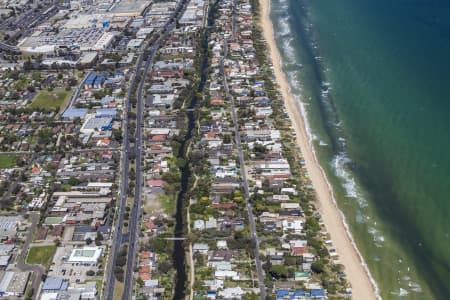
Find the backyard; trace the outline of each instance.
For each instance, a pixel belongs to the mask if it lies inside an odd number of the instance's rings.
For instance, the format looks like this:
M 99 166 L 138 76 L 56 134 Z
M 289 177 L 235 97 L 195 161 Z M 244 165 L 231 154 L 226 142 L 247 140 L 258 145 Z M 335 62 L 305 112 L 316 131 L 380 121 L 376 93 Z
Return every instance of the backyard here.
M 16 164 L 18 157 L 13 155 L 8 155 L 2 154 L 4 155 L 0 155 L 0 169 L 9 168 L 16 166 Z

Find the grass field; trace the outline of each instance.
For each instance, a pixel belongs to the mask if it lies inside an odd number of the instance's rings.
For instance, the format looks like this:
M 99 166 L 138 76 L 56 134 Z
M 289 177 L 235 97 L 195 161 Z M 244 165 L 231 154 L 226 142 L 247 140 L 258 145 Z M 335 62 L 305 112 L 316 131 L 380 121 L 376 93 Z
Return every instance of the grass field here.
M 8 155 L 2 154 L 4 155 L 0 155 L 0 169 L 7 168 L 11 168 L 15 166 L 17 161 L 18 157 L 13 155 Z
M 33 100 L 29 107 L 33 108 L 56 109 L 60 109 L 66 106 L 69 100 L 71 95 L 71 91 L 62 90 L 46 91 L 45 90 L 39 92 Z
M 26 258 L 26 263 L 29 264 L 39 264 L 44 266 L 48 268 L 50 265 L 52 261 L 54 255 L 56 251 L 56 246 L 52 245 L 48 246 L 35 246 L 30 248 L 28 254 Z

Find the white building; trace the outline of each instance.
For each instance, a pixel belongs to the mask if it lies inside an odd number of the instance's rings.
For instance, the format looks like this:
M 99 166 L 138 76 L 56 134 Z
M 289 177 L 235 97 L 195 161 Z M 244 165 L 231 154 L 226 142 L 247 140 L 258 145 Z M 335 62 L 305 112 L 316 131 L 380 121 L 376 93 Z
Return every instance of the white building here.
M 68 259 L 67 258 L 67 263 L 79 263 L 87 265 L 93 265 L 97 263 L 102 254 L 103 250 L 102 248 L 98 247 L 82 247 L 84 248 L 79 248 L 73 249 Z
M 127 47 L 128 50 L 133 50 L 131 51 L 138 50 L 140 48 L 144 40 L 145 39 L 139 38 L 137 39 L 132 39 L 128 42 Z

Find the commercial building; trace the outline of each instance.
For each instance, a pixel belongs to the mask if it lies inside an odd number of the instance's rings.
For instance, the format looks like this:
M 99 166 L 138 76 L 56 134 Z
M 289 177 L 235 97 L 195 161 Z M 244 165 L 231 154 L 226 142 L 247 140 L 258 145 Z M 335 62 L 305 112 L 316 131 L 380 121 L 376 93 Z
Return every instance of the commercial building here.
M 67 263 L 79 263 L 85 265 L 92 265 L 97 264 L 98 261 L 102 254 L 103 250 L 102 248 L 98 247 L 85 247 L 81 248 L 73 249 L 71 253 L 69 258 L 67 259 Z
M 99 51 L 104 50 L 111 44 L 115 37 L 116 33 L 114 32 L 108 32 L 103 29 L 91 28 L 87 28 L 83 29 L 64 29 L 56 34 L 52 32 L 37 31 L 32 35 L 19 42 L 17 46 L 23 53 L 53 54 L 60 49 L 69 49 L 83 51 Z

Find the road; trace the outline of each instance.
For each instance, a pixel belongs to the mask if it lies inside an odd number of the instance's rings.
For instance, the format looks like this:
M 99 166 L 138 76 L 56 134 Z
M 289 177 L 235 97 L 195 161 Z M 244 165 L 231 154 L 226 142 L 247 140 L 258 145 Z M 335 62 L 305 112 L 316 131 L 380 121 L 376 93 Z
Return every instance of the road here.
M 142 137 L 143 108 L 142 91 L 146 75 L 151 66 L 152 60 L 160 43 L 175 26 L 175 19 L 167 23 L 162 29 L 163 36 L 158 39 L 150 46 L 146 44 L 138 59 L 134 73 L 128 91 L 126 109 L 126 115 L 124 119 L 124 127 L 121 169 L 120 202 L 118 209 L 117 218 L 113 229 L 114 234 L 108 261 L 105 282 L 105 299 L 113 299 L 115 282 L 114 268 L 118 253 L 122 244 L 123 236 L 122 232 L 124 220 L 124 216 L 127 200 L 128 174 L 129 165 L 128 152 L 131 150 L 136 151 L 136 173 L 135 198 L 130 217 L 128 240 L 129 244 L 127 261 L 124 281 L 125 285 L 125 291 L 122 299 L 131 299 L 133 294 L 134 264 L 136 255 L 137 239 L 139 232 L 139 225 L 141 202 L 142 180 L 142 165 L 141 161 Z M 136 82 L 136 75 L 140 73 L 144 59 L 145 50 L 150 50 L 150 54 L 147 60 L 143 74 L 138 89 L 136 123 L 136 140 L 134 149 L 130 149 L 127 116 L 131 111 L 131 98 L 135 90 Z M 176 16 L 186 7 L 185 3 L 180 1 L 173 15 Z
M 67 154 L 73 153 L 72 154 L 88 152 L 107 151 L 120 151 L 122 150 L 118 147 L 94 147 L 96 148 L 78 149 L 68 150 L 63 152 Z M 35 151 L 30 150 L 28 151 L 0 151 L 0 155 L 28 155 L 32 154 L 34 155 L 38 155 L 40 154 L 35 152 Z M 40 153 L 44 154 L 46 152 L 44 151 Z M 21 169 L 27 169 L 25 168 L 27 167 L 23 168 Z
M 230 100 L 231 106 L 232 118 L 234 126 L 235 136 L 235 142 L 238 150 L 240 166 L 244 191 L 245 200 L 249 223 L 249 227 L 251 235 L 251 237 L 255 242 L 255 262 L 258 275 L 258 280 L 260 291 L 260 295 L 261 299 L 266 300 L 266 293 L 264 281 L 264 275 L 260 258 L 259 253 L 259 247 L 260 241 L 257 235 L 256 228 L 255 219 L 252 206 L 249 200 L 250 195 L 246 175 L 247 174 L 246 169 L 243 151 L 242 149 L 241 140 L 234 98 L 230 93 L 225 72 L 224 71 L 224 61 L 222 60 L 220 65 L 221 67 L 221 73 L 223 76 L 223 83 L 226 95 L 226 97 Z M 224 59 L 228 54 L 228 46 L 227 41 L 224 46 Z
M 141 68 L 143 60 L 143 54 L 141 54 L 136 65 L 136 70 L 132 77 L 128 90 L 124 122 L 123 127 L 123 140 L 121 160 L 121 169 L 120 171 L 121 175 L 119 196 L 120 198 L 120 203 L 117 207 L 118 211 L 116 209 L 116 219 L 113 230 L 113 241 L 110 250 L 109 257 L 106 269 L 107 269 L 105 283 L 105 292 L 104 290 L 105 299 L 113 299 L 115 281 L 114 268 L 116 259 L 122 243 L 122 233 L 125 209 L 126 209 L 127 195 L 129 164 L 128 152 L 129 148 L 128 114 L 131 110 L 131 102 L 130 100 L 133 94 L 136 83 L 136 76 Z
M 12 46 L 0 41 L 0 50 L 1 50 L 15 54 L 21 53 L 20 52 L 20 50 L 16 46 Z
M 32 222 L 29 228 L 28 227 L 28 232 L 23 246 L 20 254 L 17 259 L 16 267 L 22 271 L 32 271 L 34 274 L 32 285 L 34 291 L 32 299 L 35 299 L 38 292 L 41 281 L 42 275 L 45 271 L 43 267 L 39 265 L 29 265 L 25 263 L 25 261 L 28 251 L 29 246 L 33 239 L 33 236 L 37 226 L 41 215 L 37 212 L 30 213 L 31 221 Z
M 67 106 L 64 110 L 64 111 L 61 115 L 65 113 L 67 110 L 68 109 L 72 107 L 75 101 L 78 97 L 83 86 L 87 78 L 90 74 L 92 72 L 88 72 L 84 77 L 83 79 L 78 85 L 76 89 L 72 94 L 71 99 Z
M 128 256 L 126 267 L 124 284 L 125 290 L 122 298 L 123 300 L 132 298 L 133 292 L 134 265 L 136 258 L 136 253 L 137 241 L 139 233 L 140 209 L 142 201 L 142 143 L 143 137 L 141 124 L 143 124 L 143 101 L 142 97 L 145 80 L 152 64 L 156 47 L 151 47 L 150 54 L 147 60 L 143 74 L 138 89 L 136 123 L 136 135 L 135 149 L 136 156 L 135 160 L 136 172 L 134 200 L 133 206 L 131 211 L 129 227 L 128 226 L 129 233 Z
M 144 86 L 147 75 L 153 64 L 153 59 L 160 45 L 175 27 L 175 23 L 186 7 L 189 1 L 184 1 L 179 3 L 171 19 L 162 29 L 163 35 L 158 38 L 154 42 L 147 50 L 150 50 L 137 92 L 137 103 L 135 143 L 135 149 L 136 156 L 135 160 L 136 172 L 134 201 L 130 216 L 129 233 L 128 256 L 126 267 L 125 278 L 124 282 L 125 290 L 122 299 L 125 300 L 132 299 L 134 290 L 134 266 L 136 261 L 138 241 L 140 231 L 139 227 L 141 216 L 143 177 L 142 170 L 142 151 L 144 112 L 144 103 L 143 94 Z

